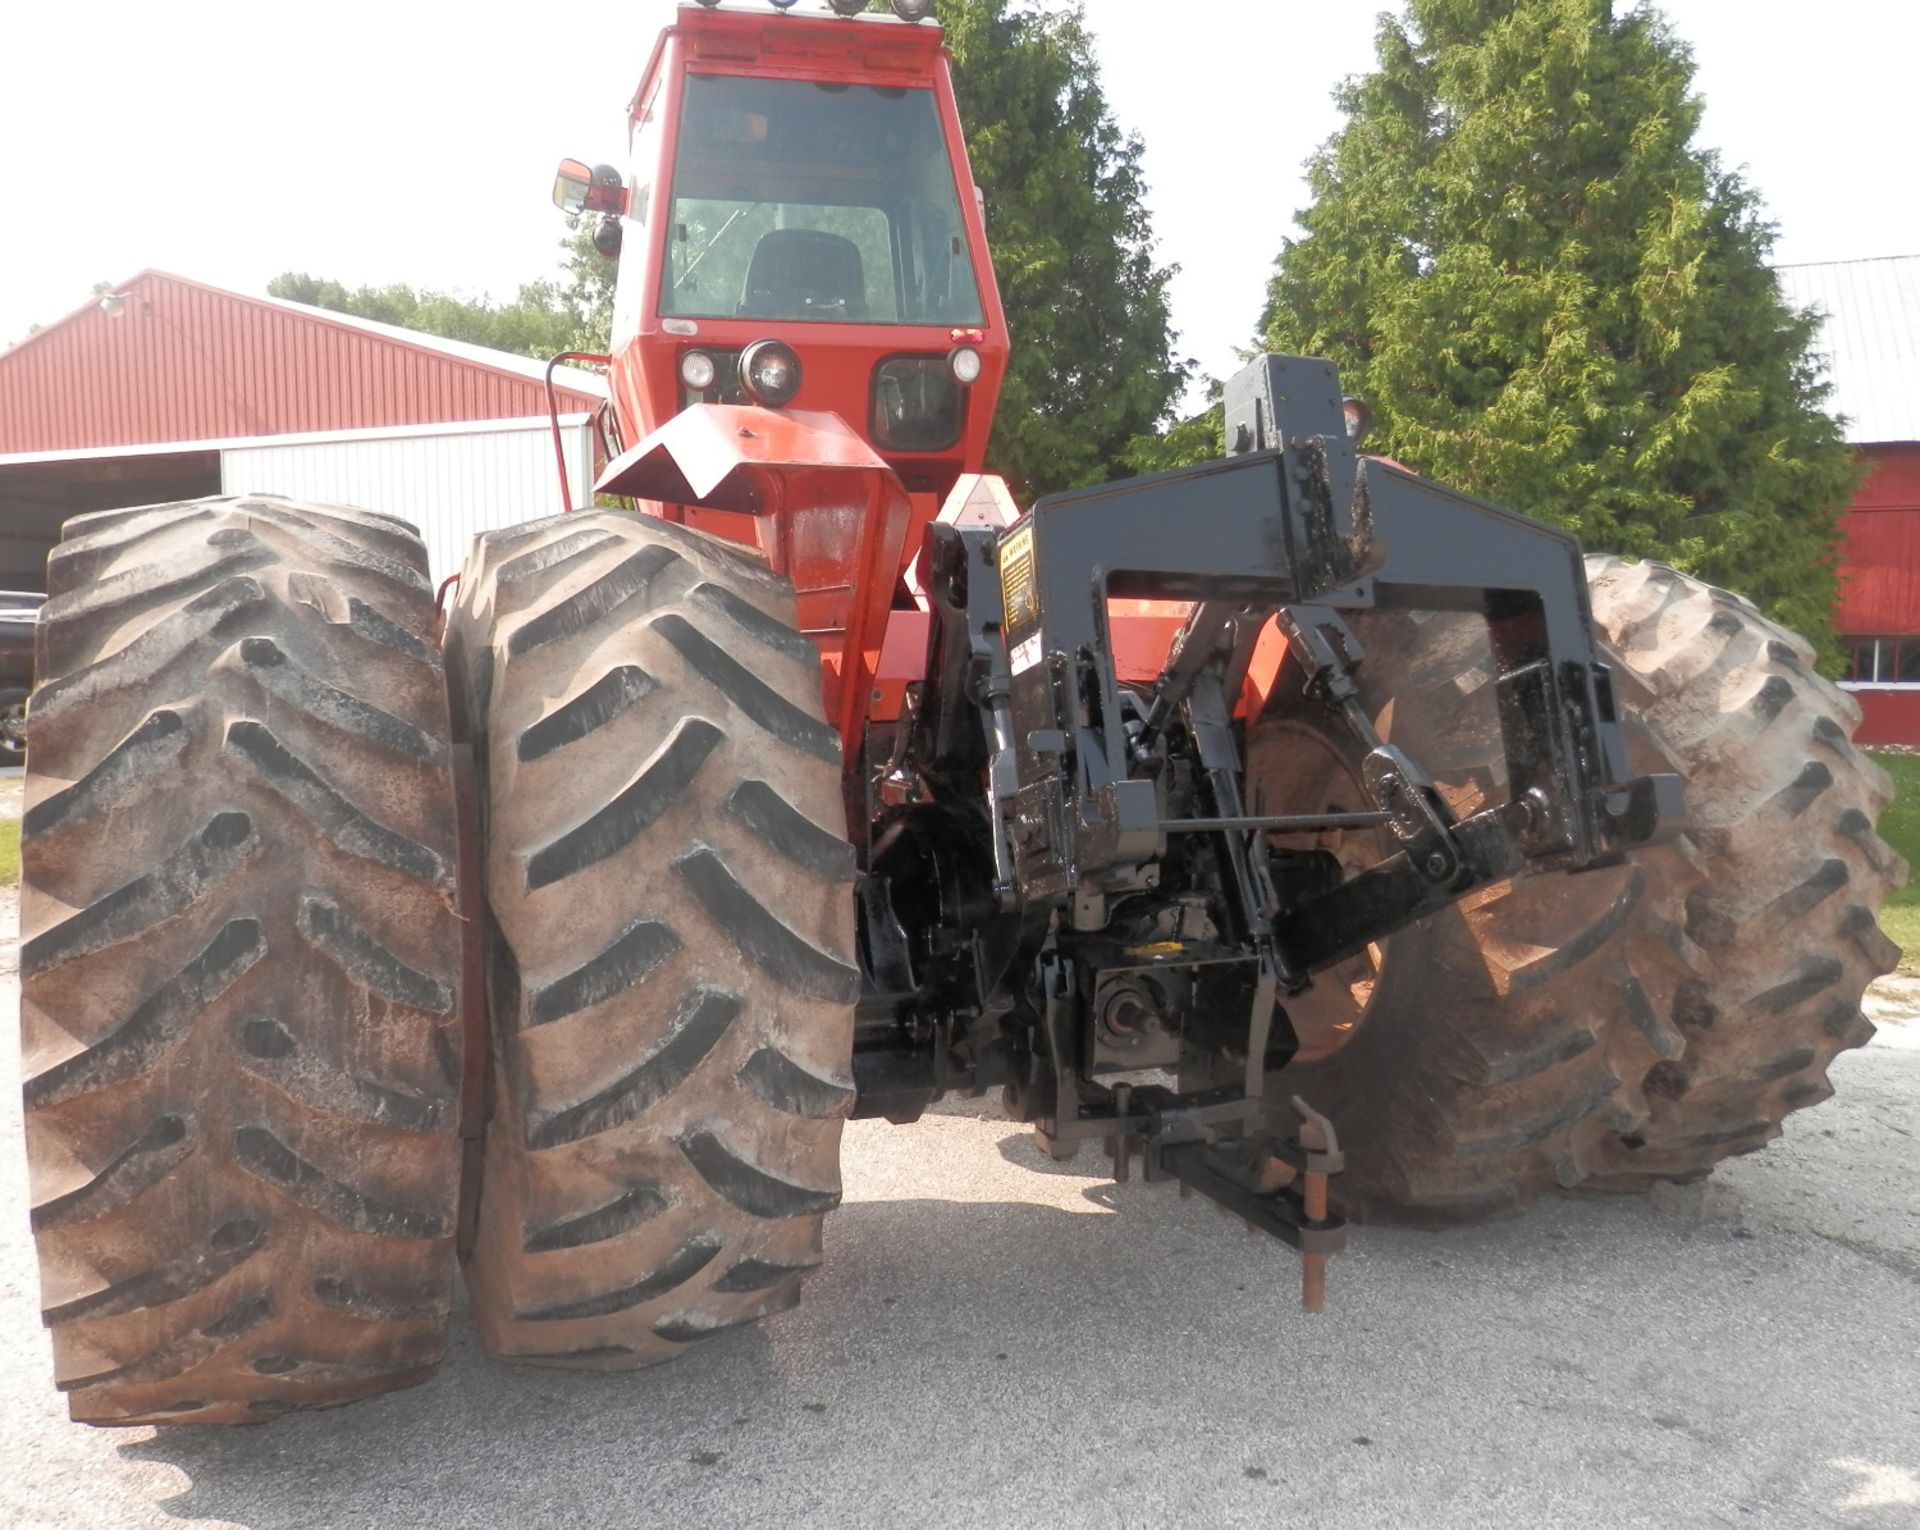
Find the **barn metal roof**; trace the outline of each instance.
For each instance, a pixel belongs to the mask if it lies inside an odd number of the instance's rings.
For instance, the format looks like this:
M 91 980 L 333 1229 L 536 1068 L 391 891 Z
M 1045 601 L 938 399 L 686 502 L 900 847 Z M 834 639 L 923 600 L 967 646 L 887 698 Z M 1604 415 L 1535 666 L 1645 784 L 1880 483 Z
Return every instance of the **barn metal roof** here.
M 372 335 L 425 349 L 476 365 L 514 373 L 537 383 L 543 383 L 547 364 L 535 359 L 314 306 L 268 296 L 251 300 L 292 313 L 335 323 Z M 604 399 L 609 392 L 603 374 L 564 364 L 553 369 L 556 384 Z
M 105 311 L 98 298 L 0 354 L 0 455 L 527 417 L 545 413 L 544 363 L 300 304 L 234 293 L 152 269 L 116 286 L 118 313 Z M 594 408 L 607 394 L 599 375 L 569 368 L 555 371 L 561 409 Z
M 0 454 L 0 469 L 64 463 L 128 459 L 263 448 L 396 440 L 418 441 L 443 436 L 496 434 L 548 428 L 553 420 L 545 414 L 508 419 L 463 421 L 308 433 L 298 432 L 256 436 Z M 565 430 L 591 422 L 590 411 L 560 412 L 557 423 Z
M 1846 417 L 1846 437 L 1857 445 L 1920 441 L 1920 254 L 1775 268 L 1785 296 L 1796 306 L 1817 308 L 1825 317 L 1818 347 L 1828 358 L 1827 374 L 1835 389 L 1828 407 Z

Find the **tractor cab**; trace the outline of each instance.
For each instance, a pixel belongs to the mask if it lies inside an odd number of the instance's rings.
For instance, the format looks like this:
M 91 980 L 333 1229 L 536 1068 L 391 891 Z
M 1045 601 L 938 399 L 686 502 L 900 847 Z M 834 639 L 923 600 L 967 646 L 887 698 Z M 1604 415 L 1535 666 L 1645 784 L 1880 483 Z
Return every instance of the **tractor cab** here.
M 891 467 L 909 494 L 942 500 L 962 474 L 981 470 L 1009 345 L 939 29 L 884 15 L 794 15 L 762 6 L 684 6 L 659 42 L 631 108 L 628 174 L 564 165 L 555 196 L 572 211 L 602 212 L 599 246 L 620 258 L 612 348 L 612 397 L 622 445 L 631 446 L 696 402 L 835 415 Z

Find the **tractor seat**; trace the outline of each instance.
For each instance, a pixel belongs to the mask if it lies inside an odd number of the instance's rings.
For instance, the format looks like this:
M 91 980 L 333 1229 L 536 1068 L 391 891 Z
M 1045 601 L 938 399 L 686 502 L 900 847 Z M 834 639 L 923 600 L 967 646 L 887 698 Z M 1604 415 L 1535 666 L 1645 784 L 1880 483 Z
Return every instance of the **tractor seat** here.
M 857 320 L 866 317 L 864 264 L 857 244 L 839 235 L 809 229 L 775 229 L 765 234 L 755 248 L 738 311 L 739 317 L 789 319 L 817 316 Z

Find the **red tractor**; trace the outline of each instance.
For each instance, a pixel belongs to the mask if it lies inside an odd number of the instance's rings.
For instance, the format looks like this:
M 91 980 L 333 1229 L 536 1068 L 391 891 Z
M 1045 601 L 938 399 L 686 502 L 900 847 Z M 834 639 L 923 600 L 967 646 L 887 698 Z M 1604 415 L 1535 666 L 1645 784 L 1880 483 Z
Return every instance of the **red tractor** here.
M 629 173 L 564 166 L 559 193 L 621 258 L 611 412 L 618 446 L 597 490 L 630 501 L 484 534 L 441 631 L 418 535 L 389 516 L 254 497 L 108 512 L 72 520 L 51 560 L 29 737 L 22 959 L 28 1141 L 45 1313 L 74 1417 L 97 1423 L 255 1420 L 424 1379 L 441 1357 L 457 1253 L 492 1354 L 609 1370 L 651 1364 L 792 1303 L 821 1258 L 847 1116 L 911 1121 L 940 1096 L 991 1091 L 1059 1157 L 1097 1138 L 1119 1175 L 1176 1180 L 1301 1250 L 1311 1307 L 1348 1216 L 1446 1223 L 1513 1212 L 1554 1185 L 1629 1189 L 1703 1174 L 1827 1093 L 1827 1062 L 1865 1037 L 1861 990 L 1894 959 L 1875 910 L 1905 869 L 1872 832 L 1887 784 L 1848 742 L 1855 714 L 1798 640 L 1737 599 L 1658 566 L 1586 559 L 1568 536 L 1357 454 L 1330 365 L 1268 356 L 1228 384 L 1225 460 L 1017 507 L 984 463 L 1010 345 L 938 29 L 901 17 L 683 7 L 635 96 Z

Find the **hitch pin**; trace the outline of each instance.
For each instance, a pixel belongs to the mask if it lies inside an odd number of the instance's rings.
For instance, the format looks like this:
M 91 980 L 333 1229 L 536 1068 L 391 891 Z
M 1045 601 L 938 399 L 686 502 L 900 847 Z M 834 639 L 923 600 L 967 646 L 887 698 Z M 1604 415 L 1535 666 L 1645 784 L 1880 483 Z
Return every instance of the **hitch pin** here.
M 1305 1156 L 1301 1190 L 1303 1216 L 1310 1231 L 1319 1231 L 1328 1220 L 1328 1175 L 1343 1165 L 1332 1121 L 1295 1096 L 1292 1102 L 1302 1119 L 1297 1141 Z M 1302 1306 L 1306 1311 L 1317 1313 L 1325 1310 L 1327 1252 L 1311 1251 L 1302 1254 Z

